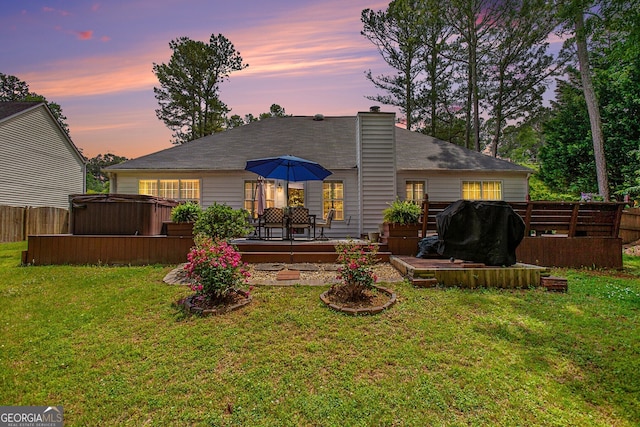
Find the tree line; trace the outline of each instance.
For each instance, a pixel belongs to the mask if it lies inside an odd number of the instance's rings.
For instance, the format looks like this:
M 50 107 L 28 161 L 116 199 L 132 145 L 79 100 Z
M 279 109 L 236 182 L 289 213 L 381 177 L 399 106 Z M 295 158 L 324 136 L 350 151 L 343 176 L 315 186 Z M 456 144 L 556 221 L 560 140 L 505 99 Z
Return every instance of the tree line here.
M 638 81 L 638 47 L 639 1 L 597 0 L 452 0 L 445 2 L 434 0 L 393 0 L 385 10 L 362 10 L 362 35 L 371 41 L 393 72 L 374 76 L 370 69 L 365 75 L 381 93 L 367 98 L 398 108 L 404 116 L 407 128 L 496 156 L 514 157 L 521 162 L 540 162 L 540 177 L 554 189 L 564 192 L 594 192 L 609 201 L 611 191 L 617 196 L 638 190 L 638 121 L 637 117 Z M 543 95 L 553 79 L 557 79 L 556 98 L 550 109 L 543 105 Z M 566 39 L 562 50 L 555 56 L 550 50 L 549 40 L 553 36 Z M 575 132 L 562 132 L 571 127 Z

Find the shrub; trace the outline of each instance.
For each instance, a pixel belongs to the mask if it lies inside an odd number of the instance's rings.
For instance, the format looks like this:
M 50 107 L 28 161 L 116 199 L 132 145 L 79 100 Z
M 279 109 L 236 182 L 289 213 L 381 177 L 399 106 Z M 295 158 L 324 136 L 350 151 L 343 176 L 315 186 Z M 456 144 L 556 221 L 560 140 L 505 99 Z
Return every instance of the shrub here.
M 248 235 L 253 229 L 248 220 L 249 216 L 248 212 L 244 210 L 236 210 L 226 205 L 215 203 L 200 213 L 199 217 L 194 225 L 194 234 L 202 234 L 209 237 L 214 240 L 223 239 L 231 239 Z
M 346 301 L 354 302 L 365 300 L 366 296 L 365 291 L 374 287 L 377 280 L 373 267 L 377 261 L 377 245 L 356 243 L 350 240 L 350 241 L 336 245 L 337 261 L 340 265 L 338 272 L 338 277 L 341 281 L 339 285 L 334 285 L 332 291 L 338 295 Z
M 196 244 L 188 254 L 188 262 L 185 266 L 186 274 L 191 281 L 191 288 L 200 295 L 214 301 L 223 299 L 247 282 L 250 273 L 245 269 L 246 264 L 241 262 L 241 256 L 234 246 L 224 240 L 215 241 L 206 237 L 196 237 Z
M 171 218 L 172 222 L 177 223 L 195 222 L 198 218 L 202 210 L 199 205 L 193 202 L 185 202 L 187 203 L 182 203 L 174 207 L 171 211 Z
M 414 224 L 418 223 L 422 211 L 420 206 L 408 200 L 402 201 L 397 199 L 392 203 L 388 205 L 390 206 L 383 211 L 383 216 L 384 222 L 399 224 Z

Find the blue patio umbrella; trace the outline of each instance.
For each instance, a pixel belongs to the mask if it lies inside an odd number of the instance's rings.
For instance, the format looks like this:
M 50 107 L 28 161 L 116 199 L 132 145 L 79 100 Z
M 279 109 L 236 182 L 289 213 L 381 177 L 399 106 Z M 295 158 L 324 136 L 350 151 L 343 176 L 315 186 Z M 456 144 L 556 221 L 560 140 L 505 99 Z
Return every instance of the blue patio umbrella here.
M 247 161 L 245 169 L 258 174 L 266 178 L 277 179 L 281 179 L 293 182 L 315 180 L 322 180 L 333 173 L 316 163 L 312 161 L 289 155 L 284 156 L 256 159 Z
M 245 170 L 253 172 L 266 178 L 276 179 L 280 179 L 293 182 L 317 180 L 323 180 L 332 173 L 319 164 L 315 162 L 294 156 L 288 155 L 284 156 L 247 160 Z

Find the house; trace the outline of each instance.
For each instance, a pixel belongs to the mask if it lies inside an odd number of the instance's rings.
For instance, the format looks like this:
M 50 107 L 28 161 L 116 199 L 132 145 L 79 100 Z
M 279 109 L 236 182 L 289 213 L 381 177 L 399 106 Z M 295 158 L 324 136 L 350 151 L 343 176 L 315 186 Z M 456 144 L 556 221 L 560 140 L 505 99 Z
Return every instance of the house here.
M 274 118 L 258 121 L 106 168 L 111 180 L 111 192 L 123 194 L 142 194 L 196 201 L 204 208 L 216 202 L 255 212 L 255 188 L 257 175 L 244 170 L 247 160 L 289 154 L 317 162 L 333 173 L 323 181 L 311 181 L 288 184 L 278 180 L 267 180 L 267 206 L 284 206 L 287 199 L 284 189 L 289 188 L 288 200 L 307 206 L 318 218 L 324 217 L 330 208 L 336 209 L 336 216 L 328 236 L 359 236 L 379 229 L 383 209 L 396 198 L 420 201 L 428 192 L 430 200 L 491 199 L 510 201 L 525 201 L 528 193 L 528 178 L 532 170 L 506 161 L 494 158 L 421 134 L 396 127 L 394 113 L 380 112 L 373 108 L 368 112 L 361 112 L 354 116 L 326 117 L 322 115 Z
M 43 102 L 0 102 L 0 205 L 19 207 L 54 207 L 67 209 L 69 204 L 68 199 L 69 194 L 84 193 L 86 178 L 84 158 Z

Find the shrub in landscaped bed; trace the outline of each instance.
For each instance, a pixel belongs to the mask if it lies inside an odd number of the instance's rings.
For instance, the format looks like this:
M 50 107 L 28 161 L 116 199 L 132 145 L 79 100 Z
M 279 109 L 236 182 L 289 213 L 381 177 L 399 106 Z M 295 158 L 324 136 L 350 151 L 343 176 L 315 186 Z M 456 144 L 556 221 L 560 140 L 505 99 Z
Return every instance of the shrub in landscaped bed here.
M 246 268 L 246 264 L 241 261 L 241 256 L 234 246 L 223 240 L 215 240 L 205 237 L 196 237 L 196 246 L 187 254 L 188 262 L 185 266 L 186 274 L 191 281 L 191 287 L 199 296 L 212 302 L 224 302 L 231 294 L 236 292 L 242 286 L 246 284 L 249 274 Z
M 336 245 L 337 261 L 340 265 L 338 272 L 338 277 L 341 281 L 341 283 L 333 285 L 330 292 L 346 302 L 354 302 L 365 301 L 369 298 L 367 291 L 373 289 L 378 277 L 374 273 L 373 267 L 377 261 L 377 245 L 356 243 L 352 241 L 347 242 Z
M 194 234 L 203 234 L 213 239 L 228 239 L 246 236 L 254 229 L 249 223 L 247 211 L 241 209 L 237 210 L 223 204 L 214 203 L 201 213 L 194 225 Z

